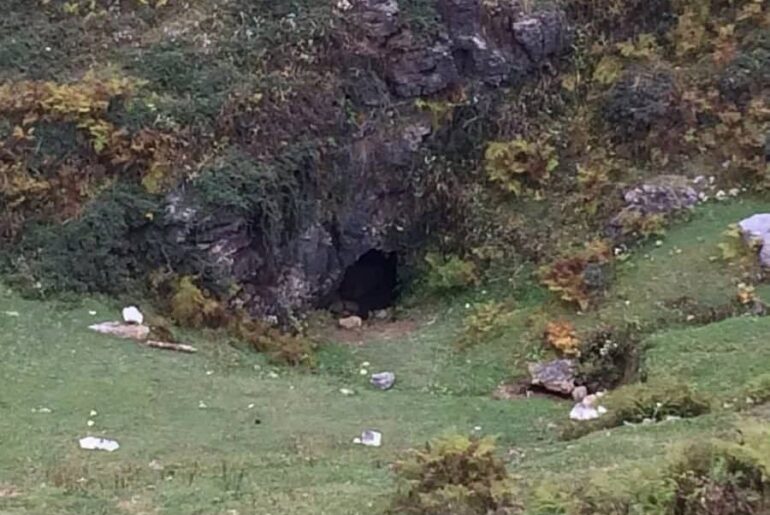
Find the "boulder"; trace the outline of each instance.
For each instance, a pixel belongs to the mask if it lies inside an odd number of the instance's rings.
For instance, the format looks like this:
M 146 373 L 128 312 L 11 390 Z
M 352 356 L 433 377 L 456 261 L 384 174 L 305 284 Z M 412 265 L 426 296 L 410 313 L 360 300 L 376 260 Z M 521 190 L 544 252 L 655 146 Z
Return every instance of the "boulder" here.
M 624 237 L 624 221 L 638 215 L 646 216 L 651 215 L 658 215 L 669 216 L 693 207 L 699 202 L 699 195 L 694 183 L 685 177 L 674 175 L 662 175 L 626 189 L 622 194 L 622 208 L 610 221 L 607 228 L 608 236 L 617 241 Z
M 763 267 L 770 267 L 770 213 L 763 213 L 753 215 L 739 222 L 739 227 L 744 237 L 748 243 L 756 242 L 759 247 L 759 258 L 760 262 Z
M 575 387 L 576 363 L 573 359 L 557 359 L 550 361 L 541 363 L 529 364 L 529 371 L 531 378 L 531 384 L 560 395 L 571 395 Z

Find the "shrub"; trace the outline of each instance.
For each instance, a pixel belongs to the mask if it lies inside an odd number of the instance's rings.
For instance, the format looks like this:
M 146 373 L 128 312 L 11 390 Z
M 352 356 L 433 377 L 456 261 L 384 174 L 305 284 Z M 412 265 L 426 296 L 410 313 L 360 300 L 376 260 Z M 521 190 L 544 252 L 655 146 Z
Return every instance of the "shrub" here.
M 499 334 L 509 321 L 511 317 L 511 313 L 503 303 L 492 301 L 474 306 L 473 312 L 466 317 L 463 324 L 463 332 L 457 342 L 457 346 L 462 349 L 465 349 L 483 342 L 490 339 Z
M 133 186 L 117 186 L 89 204 L 81 216 L 63 225 L 37 225 L 28 228 L 18 246 L 13 250 L 16 265 L 22 264 L 25 272 L 22 285 L 27 292 L 31 287 L 40 295 L 65 291 L 86 292 L 123 293 L 130 288 L 142 288 L 142 280 L 153 264 L 163 261 L 164 239 L 162 231 L 153 221 L 161 208 L 158 199 Z M 12 272 L 22 271 L 17 265 Z
M 768 513 L 770 505 L 770 434 L 766 427 L 761 428 L 749 426 L 741 430 L 744 440 L 741 444 L 731 442 L 717 441 L 697 442 L 686 447 L 678 460 L 672 467 L 671 473 L 676 483 L 676 496 L 672 512 L 676 515 L 750 515 Z
M 638 334 L 631 328 L 617 329 L 609 326 L 597 329 L 585 337 L 580 349 L 577 372 L 577 380 L 579 384 L 584 385 L 591 391 L 597 391 L 613 389 L 638 379 L 643 351 Z
M 544 337 L 546 343 L 557 350 L 562 354 L 569 356 L 576 356 L 580 354 L 580 341 L 577 335 L 573 324 L 568 321 L 560 321 L 556 322 L 549 322 L 546 327 Z
M 550 177 L 550 173 L 555 170 L 559 163 L 556 149 L 545 139 L 530 141 L 520 138 L 505 142 L 493 142 L 489 143 L 485 152 L 485 170 L 490 181 L 497 184 L 503 189 L 516 195 L 520 195 L 525 185 L 530 184 L 536 187 L 544 185 Z
M 195 328 L 220 326 L 225 318 L 224 309 L 218 301 L 207 296 L 193 281 L 192 277 L 186 276 L 179 279 L 176 283 L 170 301 L 170 309 L 172 318 L 179 324 Z
M 428 268 L 426 279 L 426 286 L 431 291 L 439 293 L 445 293 L 464 289 L 477 284 L 479 280 L 475 264 L 471 261 L 467 261 L 455 255 L 444 256 L 434 253 L 428 253 L 425 258 Z
M 595 241 L 586 245 L 585 249 L 577 254 L 560 259 L 551 264 L 540 269 L 539 274 L 542 281 L 550 290 L 558 294 L 562 300 L 575 303 L 583 310 L 588 308 L 597 293 L 603 290 L 605 281 L 606 269 L 612 258 L 611 248 L 604 241 Z
M 394 514 L 436 515 L 452 514 L 461 515 L 485 515 L 491 513 L 503 514 L 512 512 L 514 505 L 511 485 L 505 465 L 494 453 L 495 449 L 494 439 L 487 437 L 478 439 L 461 436 L 450 436 L 428 443 L 424 450 L 416 450 L 406 459 L 397 463 L 395 469 L 402 484 L 390 512 Z
M 246 314 L 242 313 L 231 319 L 229 329 L 232 334 L 249 344 L 257 352 L 265 353 L 271 361 L 294 366 L 302 366 L 311 367 L 315 366 L 315 344 L 305 337 L 284 332 L 253 319 Z
M 710 406 L 707 400 L 695 392 L 688 385 L 672 382 L 659 382 L 657 383 L 640 383 L 623 386 L 609 393 L 601 399 L 601 404 L 607 408 L 607 413 L 599 418 L 589 422 L 571 422 L 564 428 L 563 437 L 567 439 L 577 438 L 594 431 L 621 426 L 625 423 L 637 423 L 662 421 L 669 417 L 691 418 L 710 412 Z

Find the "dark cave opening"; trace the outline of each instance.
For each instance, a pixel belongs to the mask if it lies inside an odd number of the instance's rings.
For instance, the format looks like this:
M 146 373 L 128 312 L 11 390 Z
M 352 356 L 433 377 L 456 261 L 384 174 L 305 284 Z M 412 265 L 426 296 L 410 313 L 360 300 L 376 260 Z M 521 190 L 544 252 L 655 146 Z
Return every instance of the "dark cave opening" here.
M 392 306 L 398 295 L 398 257 L 396 252 L 388 252 L 372 249 L 359 258 L 354 264 L 347 268 L 341 284 L 337 293 L 337 306 L 339 310 L 348 314 L 354 314 L 366 318 L 373 311 L 384 309 Z

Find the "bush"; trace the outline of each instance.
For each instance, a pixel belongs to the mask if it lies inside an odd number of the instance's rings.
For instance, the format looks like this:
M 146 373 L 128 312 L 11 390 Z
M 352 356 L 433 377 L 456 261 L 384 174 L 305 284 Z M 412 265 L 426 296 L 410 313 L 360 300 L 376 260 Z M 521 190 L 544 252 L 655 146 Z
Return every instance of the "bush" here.
M 643 352 L 639 336 L 632 328 L 618 329 L 611 327 L 603 327 L 586 336 L 580 348 L 577 376 L 578 384 L 584 385 L 591 391 L 597 391 L 613 389 L 639 379 L 640 369 Z
M 425 261 L 429 267 L 426 278 L 426 285 L 429 291 L 440 293 L 446 293 L 464 289 L 477 284 L 479 280 L 477 273 L 475 263 L 464 260 L 457 256 L 453 255 L 444 257 L 434 253 L 430 253 L 425 256 Z
M 172 318 L 179 324 L 193 328 L 210 327 L 219 327 L 225 319 L 224 309 L 218 301 L 209 297 L 193 282 L 193 278 L 186 276 L 179 279 L 176 283 L 170 301 L 170 309 Z
M 559 321 L 557 322 L 549 322 L 546 327 L 544 337 L 546 343 L 564 355 L 571 356 L 580 355 L 580 346 L 581 342 L 577 336 L 574 326 L 570 321 Z
M 687 447 L 678 461 L 672 468 L 672 474 L 676 482 L 676 497 L 672 512 L 676 515 L 743 515 L 766 514 L 770 508 L 770 434 L 766 428 L 747 427 L 742 433 L 744 440 L 741 444 L 720 441 L 698 442 Z
M 32 288 L 41 295 L 66 291 L 86 292 L 122 293 L 131 288 L 142 288 L 145 275 L 154 263 L 163 262 L 163 233 L 152 221 L 159 212 L 159 201 L 137 187 L 119 186 L 107 192 L 87 206 L 82 216 L 62 225 L 40 225 L 28 228 L 20 244 L 14 249 L 15 260 L 11 271 L 20 286 L 28 292 Z
M 572 422 L 566 426 L 562 436 L 566 439 L 577 438 L 598 430 L 613 428 L 628 423 L 658 422 L 670 417 L 691 418 L 710 412 L 710 406 L 707 400 L 695 392 L 688 385 L 672 382 L 659 382 L 657 383 L 641 383 L 623 386 L 609 393 L 601 399 L 601 404 L 607 408 L 607 413 L 599 418 L 589 422 Z
M 548 180 L 552 171 L 556 169 L 559 163 L 556 149 L 546 140 L 530 141 L 520 138 L 505 142 L 490 142 L 485 152 L 485 170 L 490 181 L 497 184 L 503 189 L 516 195 L 520 195 L 527 184 L 537 187 L 543 186 Z
M 575 303 L 583 310 L 587 309 L 596 297 L 607 285 L 607 273 L 612 257 L 611 248 L 603 241 L 594 241 L 586 245 L 585 249 L 571 256 L 564 257 L 540 269 L 539 274 L 542 281 L 550 290 L 558 294 L 562 300 Z
M 462 436 L 450 436 L 428 443 L 424 450 L 416 450 L 406 459 L 397 463 L 395 467 L 401 486 L 390 512 L 395 514 L 434 515 L 478 515 L 512 513 L 515 506 L 512 497 L 512 488 L 505 465 L 494 453 L 495 447 L 493 438 L 472 439 Z
M 257 352 L 265 353 L 270 360 L 276 363 L 297 366 L 315 367 L 315 344 L 310 340 L 299 335 L 290 334 L 268 326 L 242 313 L 232 318 L 229 329 L 232 334 L 249 344 Z
M 457 342 L 457 346 L 461 349 L 466 349 L 473 346 L 488 340 L 498 335 L 507 324 L 509 322 L 511 313 L 509 309 L 502 303 L 491 301 L 474 306 L 473 312 L 466 317 L 463 324 L 463 331 Z

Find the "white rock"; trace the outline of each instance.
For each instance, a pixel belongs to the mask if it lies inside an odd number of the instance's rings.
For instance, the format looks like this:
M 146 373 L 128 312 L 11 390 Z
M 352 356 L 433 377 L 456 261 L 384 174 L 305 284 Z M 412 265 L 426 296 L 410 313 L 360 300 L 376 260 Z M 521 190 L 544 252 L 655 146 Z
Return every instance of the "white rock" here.
M 390 389 L 394 385 L 396 378 L 395 374 L 392 372 L 382 372 L 373 374 L 370 379 L 370 383 L 377 388 L 381 390 L 386 390 Z
M 137 307 L 133 306 L 128 306 L 122 310 L 123 321 L 129 324 L 134 324 L 141 325 L 144 321 L 144 317 Z
M 577 403 L 572 409 L 569 416 L 571 420 L 580 421 L 586 421 L 596 419 L 601 416 L 598 410 L 591 406 L 587 406 L 581 403 Z
M 355 316 L 351 316 L 349 317 L 343 318 L 338 321 L 339 326 L 344 329 L 348 330 L 352 330 L 363 327 L 363 321 L 361 317 Z
M 577 402 L 581 402 L 588 394 L 587 388 L 584 386 L 577 386 L 572 392 L 572 396 L 575 401 Z
M 84 437 L 79 440 L 80 448 L 86 450 L 101 450 L 111 452 L 118 450 L 120 446 L 117 441 L 102 438 L 92 437 Z

